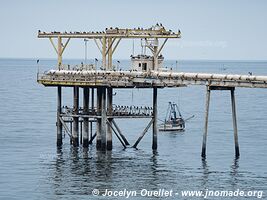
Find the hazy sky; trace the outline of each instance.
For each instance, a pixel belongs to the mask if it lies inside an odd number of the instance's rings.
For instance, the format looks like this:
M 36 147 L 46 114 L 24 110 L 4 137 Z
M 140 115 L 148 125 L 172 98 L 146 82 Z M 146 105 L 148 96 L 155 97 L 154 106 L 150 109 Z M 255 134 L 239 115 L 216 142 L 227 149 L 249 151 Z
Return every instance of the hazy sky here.
M 180 29 L 182 33 L 182 38 L 174 40 L 168 42 L 163 52 L 164 56 L 169 59 L 228 59 L 267 60 L 267 0 L 197 0 L 193 1 L 187 0 L 134 0 L 130 1 L 124 0 L 52 0 L 1 0 L 0 13 L 0 25 L 1 29 L 0 46 L 0 57 L 5 58 L 56 58 L 56 55 L 48 39 L 37 39 L 37 32 L 40 28 L 43 31 L 91 31 L 101 31 L 110 26 L 126 28 L 139 27 L 150 27 L 158 22 L 163 24 L 167 29 L 176 30 Z M 84 42 L 78 39 L 70 40 L 69 46 L 62 57 L 69 58 L 84 58 Z M 121 42 L 119 47 L 113 58 L 128 58 L 132 53 L 132 40 L 128 39 Z M 94 43 L 90 42 L 88 45 L 88 58 L 101 57 Z M 135 47 L 141 43 L 135 40 Z M 135 53 L 140 53 L 137 47 Z

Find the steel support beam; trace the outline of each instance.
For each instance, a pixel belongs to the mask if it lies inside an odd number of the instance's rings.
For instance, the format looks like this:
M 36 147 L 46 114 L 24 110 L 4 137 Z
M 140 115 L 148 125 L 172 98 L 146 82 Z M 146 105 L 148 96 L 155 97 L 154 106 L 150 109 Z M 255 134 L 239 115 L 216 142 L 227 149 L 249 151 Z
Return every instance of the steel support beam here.
M 101 148 L 101 131 L 100 133 L 101 129 L 101 118 L 97 118 L 96 133 L 97 133 L 96 138 L 96 146 L 97 150 L 100 150 Z M 97 115 L 100 116 L 101 114 L 101 110 L 102 94 L 102 88 L 98 87 L 100 88 L 97 88 Z
M 125 148 L 126 148 L 126 144 L 124 142 L 120 137 L 119 135 L 114 128 L 110 122 L 110 121 L 107 120 L 108 127 L 112 128 L 111 129 L 112 131 L 113 129 L 113 131 L 121 143 L 124 147 Z
M 114 119 L 113 118 L 112 123 L 118 132 L 123 141 L 124 141 L 125 145 L 130 145 L 128 141 L 124 135 L 122 133 Z
M 133 148 L 137 148 L 137 146 L 144 136 L 150 127 L 153 122 L 153 119 L 151 119 L 149 123 L 139 137 L 133 146 Z
M 57 88 L 57 146 L 60 147 L 62 146 L 62 121 L 61 123 L 60 118 L 62 103 L 62 88 L 63 87 L 59 86 Z
M 83 122 L 83 147 L 87 148 L 89 143 L 89 126 L 88 117 L 84 117 Z M 88 114 L 89 104 L 89 89 L 90 88 L 87 87 L 83 88 L 83 109 L 85 114 Z
M 106 62 L 106 39 L 107 41 L 106 37 L 103 37 L 102 40 L 102 66 L 105 71 L 107 69 Z
M 111 123 L 113 119 L 111 118 L 106 119 L 110 122 L 109 125 L 108 127 L 107 125 L 107 150 L 112 150 L 112 123 Z M 113 95 L 113 89 L 111 88 L 107 88 L 107 107 L 108 115 L 112 115 L 112 111 Z
M 158 70 L 158 39 L 156 38 L 154 39 L 156 44 L 155 45 L 153 49 L 153 54 L 154 60 L 153 58 L 154 63 L 153 70 Z
M 107 118 L 106 107 L 106 101 L 107 103 L 106 96 L 107 96 L 106 93 L 106 88 L 104 87 L 102 88 L 102 92 L 101 109 L 101 150 L 106 150 L 106 137 L 107 129 L 106 122 Z
M 166 43 L 168 39 L 169 38 L 166 38 L 161 46 L 157 52 L 156 56 L 158 57 L 161 51 Z
M 80 146 L 79 145 L 79 117 L 73 117 L 73 124 L 72 139 L 72 143 L 74 147 Z M 74 86 L 73 89 L 73 110 L 74 114 L 78 114 L 79 108 L 79 88 L 78 86 Z
M 204 159 L 206 156 L 206 147 L 207 139 L 208 123 L 209 108 L 210 102 L 210 90 L 208 86 L 207 85 L 206 97 L 206 101 L 205 116 L 205 120 L 204 131 L 203 136 L 202 147 L 202 151 L 201 155 Z
M 59 117 L 60 120 L 65 130 L 71 139 L 71 136 L 72 138 L 71 131 L 66 124 L 62 117 Z
M 112 53 L 113 55 L 115 51 L 119 44 L 121 40 L 121 38 L 119 38 L 114 47 L 112 51 Z M 114 40 L 115 40 L 115 39 L 114 38 Z
M 234 134 L 235 150 L 235 154 L 237 158 L 240 156 L 239 148 L 238 139 L 237 123 L 236 110 L 235 98 L 235 94 L 234 92 L 235 88 L 234 88 L 232 89 L 231 90 L 231 96 L 232 112 L 233 126 L 234 130 Z
M 57 51 L 58 57 L 58 68 L 59 70 L 62 64 L 62 38 L 60 37 L 58 37 L 58 46 L 56 47 L 58 47 Z
M 152 144 L 152 149 L 155 150 L 157 149 L 157 89 L 155 86 L 153 89 L 153 129 Z
M 91 91 L 91 110 L 94 110 L 94 98 L 95 100 L 94 95 L 94 88 L 92 88 Z M 90 141 L 92 139 L 93 135 L 93 124 L 91 120 L 90 122 Z

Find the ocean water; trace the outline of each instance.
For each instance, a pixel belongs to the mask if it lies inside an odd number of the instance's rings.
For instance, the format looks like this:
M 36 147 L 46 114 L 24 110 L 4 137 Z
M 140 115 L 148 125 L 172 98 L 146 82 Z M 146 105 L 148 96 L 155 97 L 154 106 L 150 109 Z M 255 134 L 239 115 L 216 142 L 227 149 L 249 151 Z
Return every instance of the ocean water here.
M 136 149 L 130 148 L 124 149 L 114 135 L 113 152 L 96 152 L 95 143 L 86 151 L 81 148 L 74 148 L 69 145 L 69 139 L 66 135 L 62 149 L 56 149 L 56 88 L 47 88 L 36 83 L 36 74 L 38 70 L 42 71 L 52 68 L 55 64 L 56 60 L 40 60 L 38 66 L 34 59 L 0 59 L 0 66 L 0 166 L 0 199 L 126 199 L 126 197 L 105 197 L 100 195 L 107 189 L 111 191 L 135 191 L 139 192 L 143 190 L 156 191 L 160 189 L 171 190 L 177 194 L 163 199 L 203 199 L 199 197 L 182 197 L 181 192 L 185 190 L 208 191 L 236 190 L 251 191 L 263 191 L 262 199 L 267 199 L 267 89 L 236 88 L 236 97 L 239 141 L 241 157 L 235 160 L 231 112 L 230 95 L 228 91 L 212 91 L 211 99 L 206 160 L 202 160 L 200 156 L 204 124 L 205 92 L 205 86 L 192 86 L 180 88 L 174 88 L 158 89 L 158 103 L 159 119 L 164 119 L 169 101 L 176 102 L 185 118 L 196 115 L 186 123 L 186 131 L 181 133 L 158 133 L 158 149 L 156 153 L 151 150 L 152 140 L 151 129 L 145 136 Z M 239 61 L 178 61 L 177 67 L 174 61 L 166 61 L 167 65 L 178 71 L 247 74 L 251 72 L 256 75 L 267 75 L 267 62 Z M 114 103 L 124 105 L 152 106 L 152 89 L 117 89 L 114 98 Z M 148 120 L 133 119 L 131 120 L 116 120 L 122 131 L 132 145 L 147 124 Z M 69 88 L 63 88 L 64 105 L 71 105 L 73 91 Z M 257 199 L 257 195 L 253 197 L 233 197 L 229 199 Z M 228 199 L 227 197 L 210 196 L 205 199 Z M 101 193 L 97 197 L 92 195 L 93 189 L 98 189 Z M 128 199 L 144 199 L 143 195 L 139 194 Z M 121 61 L 121 68 L 128 65 L 128 61 Z M 148 197 L 152 199 L 161 199 L 161 197 Z M 72 63 L 79 61 L 73 60 L 68 60 Z

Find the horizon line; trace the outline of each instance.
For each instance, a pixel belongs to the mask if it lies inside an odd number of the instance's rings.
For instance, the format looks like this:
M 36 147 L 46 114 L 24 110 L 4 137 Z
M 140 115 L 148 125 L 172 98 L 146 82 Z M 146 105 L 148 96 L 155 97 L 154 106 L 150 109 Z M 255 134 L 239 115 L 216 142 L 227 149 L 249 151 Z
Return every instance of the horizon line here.
M 201 58 L 197 58 L 187 59 L 189 58 L 176 59 L 170 58 L 172 59 L 165 59 L 165 61 L 242 61 L 259 62 L 267 62 L 267 59 L 213 59 Z M 57 60 L 57 58 L 45 58 L 39 57 L 41 58 L 33 57 L 0 57 L 1 60 L 8 60 L 6 59 L 15 60 Z M 84 58 L 63 58 L 63 60 L 85 60 Z M 117 59 L 112 59 L 115 60 L 131 60 L 128 58 L 115 58 Z M 94 60 L 94 58 L 88 58 L 87 60 Z M 99 60 L 103 60 L 101 59 L 99 58 Z

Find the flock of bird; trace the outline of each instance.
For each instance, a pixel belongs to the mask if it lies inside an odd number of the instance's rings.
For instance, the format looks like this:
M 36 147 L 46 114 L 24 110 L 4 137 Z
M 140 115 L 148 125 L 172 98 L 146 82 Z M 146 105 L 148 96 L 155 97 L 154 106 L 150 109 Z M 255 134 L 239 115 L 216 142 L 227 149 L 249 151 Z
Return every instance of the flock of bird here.
M 127 106 L 113 105 L 113 115 L 120 116 L 128 115 L 131 116 L 137 116 L 135 115 L 141 116 L 139 115 L 145 116 L 149 116 L 153 114 L 153 108 L 151 107 L 143 106 L 145 107 L 133 106 Z
M 163 33 L 172 34 L 176 34 L 170 30 L 166 31 L 164 26 L 160 23 L 157 23 L 157 24 L 153 26 L 150 28 L 146 29 L 138 27 L 139 28 L 127 29 L 119 29 L 118 27 L 112 28 L 114 27 L 106 28 L 105 31 L 95 31 L 97 32 L 91 31 L 88 32 L 84 31 L 80 31 L 70 32 L 64 31 L 63 34 L 110 34 L 119 33 L 123 34 L 127 33 L 131 34 L 132 32 L 133 34 L 137 31 L 140 32 L 138 31 L 148 32 L 148 34 L 150 34 L 149 31 L 154 31 L 152 32 L 158 31 Z M 38 30 L 38 33 L 41 34 L 62 34 L 61 32 L 57 31 L 52 31 L 47 33 L 43 31 L 43 32 L 40 30 Z M 180 30 L 178 30 L 178 35 L 180 32 Z
M 153 109 L 152 107 L 144 106 L 122 106 L 113 104 L 112 109 L 112 115 L 117 116 L 151 116 L 153 113 Z M 73 114 L 76 110 L 73 108 L 67 106 L 63 106 L 62 109 L 62 113 L 67 114 Z M 97 113 L 97 109 L 95 108 L 92 109 L 90 108 L 88 113 L 92 115 L 96 115 Z M 80 113 L 86 113 L 82 107 L 80 107 L 79 110 Z

